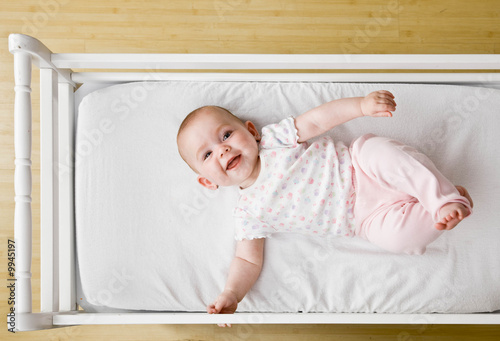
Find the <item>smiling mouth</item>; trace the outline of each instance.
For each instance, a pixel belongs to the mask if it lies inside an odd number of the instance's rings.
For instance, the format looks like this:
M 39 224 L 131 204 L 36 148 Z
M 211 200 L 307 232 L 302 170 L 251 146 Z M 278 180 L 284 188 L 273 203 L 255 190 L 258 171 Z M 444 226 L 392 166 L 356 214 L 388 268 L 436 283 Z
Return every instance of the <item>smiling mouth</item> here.
M 229 161 L 227 165 L 226 170 L 231 170 L 238 166 L 240 162 L 241 158 L 241 156 L 239 155 L 234 157 L 230 160 Z

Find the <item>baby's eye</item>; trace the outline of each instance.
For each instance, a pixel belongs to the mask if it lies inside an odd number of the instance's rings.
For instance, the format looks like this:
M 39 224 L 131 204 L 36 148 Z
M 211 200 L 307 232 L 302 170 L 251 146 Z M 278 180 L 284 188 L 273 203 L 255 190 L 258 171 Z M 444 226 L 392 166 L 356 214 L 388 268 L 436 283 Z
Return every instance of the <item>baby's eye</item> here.
M 206 160 L 209 156 L 210 158 L 211 153 L 212 152 L 208 152 L 204 155 L 203 160 Z
M 226 132 L 225 134 L 224 132 L 223 139 L 221 140 L 225 141 L 228 137 L 229 138 L 232 132 Z

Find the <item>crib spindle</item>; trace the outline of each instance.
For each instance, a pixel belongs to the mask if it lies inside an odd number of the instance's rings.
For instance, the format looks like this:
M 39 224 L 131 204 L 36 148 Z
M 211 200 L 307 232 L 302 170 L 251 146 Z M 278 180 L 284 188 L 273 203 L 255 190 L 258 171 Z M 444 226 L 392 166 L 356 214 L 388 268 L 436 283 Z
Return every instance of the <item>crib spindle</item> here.
M 31 269 L 32 245 L 32 217 L 31 202 L 32 180 L 31 160 L 32 136 L 31 82 L 32 58 L 30 54 L 19 51 L 14 54 L 15 90 L 15 211 L 14 227 L 15 225 L 16 267 L 15 275 L 16 281 L 16 296 L 15 309 L 17 314 L 32 312 Z
M 76 294 L 75 255 L 74 192 L 74 170 L 73 166 L 74 154 L 75 121 L 74 112 L 74 87 L 69 83 L 63 81 L 59 83 L 58 94 L 59 106 L 58 110 L 59 114 L 59 222 L 59 252 L 58 256 L 59 260 L 59 311 L 64 312 L 76 310 Z
M 58 73 L 49 68 L 41 68 L 40 73 L 40 170 L 40 191 L 41 195 L 40 206 L 40 266 L 41 270 L 40 283 L 41 293 L 40 302 L 41 312 L 53 312 L 59 310 L 59 283 L 58 250 L 59 232 L 58 209 L 58 126 Z

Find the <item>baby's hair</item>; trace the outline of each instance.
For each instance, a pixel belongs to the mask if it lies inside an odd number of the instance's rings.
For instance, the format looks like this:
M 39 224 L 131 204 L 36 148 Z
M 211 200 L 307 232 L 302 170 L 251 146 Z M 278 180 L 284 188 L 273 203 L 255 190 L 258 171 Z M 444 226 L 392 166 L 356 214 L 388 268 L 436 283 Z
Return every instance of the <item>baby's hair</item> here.
M 222 107 L 213 105 L 207 105 L 198 108 L 194 110 L 185 117 L 179 128 L 177 135 L 177 139 L 182 131 L 185 129 L 188 124 L 192 121 L 205 109 L 214 109 L 216 108 L 221 109 L 233 117 L 241 121 L 238 117 L 233 114 L 228 110 Z

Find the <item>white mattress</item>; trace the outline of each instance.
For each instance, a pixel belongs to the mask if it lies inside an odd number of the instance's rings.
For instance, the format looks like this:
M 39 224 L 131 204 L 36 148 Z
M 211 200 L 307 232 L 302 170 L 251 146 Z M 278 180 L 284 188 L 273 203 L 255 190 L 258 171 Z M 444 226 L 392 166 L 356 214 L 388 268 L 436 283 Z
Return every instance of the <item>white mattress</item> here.
M 266 241 L 264 266 L 260 278 L 239 306 L 238 311 L 309 312 L 396 312 L 403 313 L 446 312 L 482 312 L 500 309 L 500 187 L 498 150 L 500 145 L 500 90 L 446 85 L 293 83 L 183 82 L 156 83 L 131 83 L 104 88 L 86 96 L 79 107 L 75 183 L 77 252 L 82 291 L 87 301 L 97 309 L 161 310 L 166 311 L 204 311 L 223 289 L 235 246 L 232 228 L 232 209 L 238 193 L 233 189 L 205 190 L 195 182 L 195 175 L 178 157 L 175 139 L 178 126 L 187 113 L 200 106 L 210 104 L 223 106 L 245 119 L 251 119 L 259 128 L 289 115 L 298 115 L 313 107 L 335 98 L 365 95 L 374 90 L 385 89 L 395 93 L 398 106 L 393 118 L 361 118 L 336 128 L 331 133 L 335 139 L 349 143 L 353 138 L 369 132 L 398 139 L 418 148 L 429 156 L 452 182 L 465 186 L 475 200 L 474 214 L 428 247 L 424 256 L 393 255 L 357 237 L 329 240 L 294 234 L 278 234 Z

